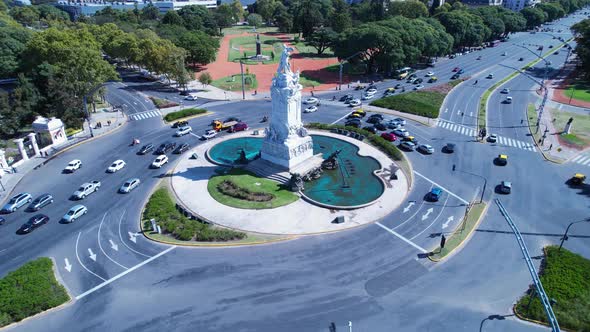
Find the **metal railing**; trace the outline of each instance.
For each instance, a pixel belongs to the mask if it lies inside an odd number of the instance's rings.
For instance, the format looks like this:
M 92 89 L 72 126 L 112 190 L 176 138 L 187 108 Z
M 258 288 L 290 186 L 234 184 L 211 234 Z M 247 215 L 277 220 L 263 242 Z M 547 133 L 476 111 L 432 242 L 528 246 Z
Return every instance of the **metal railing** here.
M 495 201 L 504 217 L 513 231 L 515 235 L 526 262 L 529 271 L 533 280 L 537 293 L 546 312 L 548 321 L 551 327 L 553 332 L 559 332 L 560 328 L 556 317 L 552 309 L 550 301 L 547 296 L 535 268 L 527 248 L 520 232 L 499 199 L 496 198 Z

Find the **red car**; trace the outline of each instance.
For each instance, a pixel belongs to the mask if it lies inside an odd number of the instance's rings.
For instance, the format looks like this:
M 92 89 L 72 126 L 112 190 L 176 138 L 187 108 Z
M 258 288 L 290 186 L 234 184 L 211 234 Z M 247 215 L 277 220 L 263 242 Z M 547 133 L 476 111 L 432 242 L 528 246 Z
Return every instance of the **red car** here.
M 392 142 L 397 140 L 397 136 L 395 134 L 391 133 L 383 133 L 382 132 L 381 137 L 388 141 Z
M 235 126 L 230 127 L 229 132 L 235 132 L 242 131 L 250 129 L 249 128 L 247 124 L 243 122 L 240 122 L 234 125 Z
M 455 67 L 452 71 L 452 72 L 456 72 L 460 70 L 460 68 L 459 67 Z

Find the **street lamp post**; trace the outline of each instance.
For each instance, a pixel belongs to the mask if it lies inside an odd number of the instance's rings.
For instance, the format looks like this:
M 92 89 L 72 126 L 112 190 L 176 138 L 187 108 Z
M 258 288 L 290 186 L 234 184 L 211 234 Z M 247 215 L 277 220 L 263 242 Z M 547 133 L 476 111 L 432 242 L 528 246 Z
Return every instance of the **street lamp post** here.
M 484 180 L 483 188 L 481 193 L 479 203 L 482 203 L 486 188 L 487 188 L 487 178 L 483 176 L 471 172 L 459 170 L 457 171 L 468 174 L 474 176 L 478 177 Z M 456 166 L 454 164 L 453 166 L 453 170 L 456 170 Z
M 342 86 L 343 65 L 346 62 L 350 59 L 361 53 L 363 53 L 363 51 L 360 51 L 340 61 L 339 66 L 339 86 L 338 90 L 341 90 Z
M 561 242 L 558 251 L 560 251 L 562 247 L 565 240 L 567 240 L 567 234 L 570 228 L 573 224 L 575 224 L 583 222 L 590 222 L 590 218 L 588 218 L 586 219 L 573 222 L 570 223 L 566 229 L 564 234 L 561 240 Z

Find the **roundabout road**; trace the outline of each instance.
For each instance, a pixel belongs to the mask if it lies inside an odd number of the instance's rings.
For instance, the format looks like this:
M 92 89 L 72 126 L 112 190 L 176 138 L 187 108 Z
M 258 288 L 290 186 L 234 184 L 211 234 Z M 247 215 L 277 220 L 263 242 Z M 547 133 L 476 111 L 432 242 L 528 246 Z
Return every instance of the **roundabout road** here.
M 14 231 L 32 214 L 21 211 L 9 215 L 0 235 L 0 274 L 4 275 L 30 259 L 40 256 L 53 256 L 66 285 L 78 300 L 64 308 L 24 322 L 13 329 L 20 331 L 160 331 L 165 330 L 190 331 L 326 331 L 332 321 L 343 331 L 351 320 L 356 331 L 475 331 L 485 325 L 484 331 L 535 331 L 543 328 L 511 319 L 487 321 L 489 315 L 511 315 L 511 304 L 528 288 L 530 277 L 513 235 L 491 198 L 499 197 L 524 235 L 532 255 L 540 255 L 542 246 L 555 243 L 569 222 L 587 217 L 589 193 L 570 188 L 563 183 L 573 172 L 571 165 L 557 165 L 544 161 L 538 153 L 524 149 L 510 149 L 508 166 L 493 166 L 493 158 L 506 150 L 506 146 L 477 143 L 465 131 L 476 123 L 455 113 L 462 101 L 469 100 L 469 110 L 479 99 L 467 82 L 452 93 L 444 119 L 465 129 L 430 128 L 416 123 L 408 123 L 407 128 L 422 141 L 436 147 L 433 156 L 410 151 L 406 154 L 413 164 L 415 182 L 402 207 L 376 223 L 339 233 L 307 237 L 270 245 L 229 248 L 184 248 L 153 243 L 137 235 L 140 210 L 148 194 L 179 157 L 171 154 L 171 162 L 160 170 L 147 169 L 155 156 L 136 156 L 137 147 L 127 146 L 133 137 L 156 144 L 168 140 L 196 145 L 212 119 L 238 115 L 253 128 L 272 105 L 266 101 L 238 102 L 209 107 L 212 114 L 189 120 L 195 134 L 177 138 L 171 137 L 174 132 L 157 117 L 129 122 L 125 129 L 60 154 L 46 165 L 23 178 L 16 191 L 27 191 L 34 195 L 46 192 L 53 194 L 56 202 L 41 210 L 52 218 L 48 224 L 28 235 L 18 236 Z M 464 212 L 466 203 L 479 198 L 483 191 L 484 200 L 490 202 L 488 213 L 466 246 L 446 262 L 433 264 L 421 254 L 437 245 L 440 233 L 454 229 Z M 528 51 L 503 42 L 499 47 L 460 57 L 464 60 L 482 54 L 482 61 L 468 61 L 469 75 L 485 74 L 494 62 L 495 81 L 510 74 L 511 59 L 498 64 L 492 59 L 508 49 L 511 58 Z M 95 179 L 102 181 L 102 189 L 83 200 L 90 210 L 88 214 L 72 224 L 58 224 L 58 220 L 74 202 L 67 198 L 81 183 Z M 323 105 L 317 113 L 302 115 L 305 122 L 339 123 L 350 110 L 340 105 Z M 566 246 L 586 257 L 590 257 L 590 248 L 581 237 L 586 231 L 574 230 Z M 116 189 L 129 177 L 139 177 L 143 183 L 134 192 L 125 195 L 117 194 Z M 551 43 L 550 37 L 544 35 L 514 34 L 511 42 Z M 136 90 L 109 88 L 109 98 L 130 101 L 138 97 Z M 445 188 L 445 192 L 438 203 L 424 202 L 423 197 L 434 186 Z M 513 193 L 508 196 L 497 195 L 493 188 L 502 180 L 513 181 Z M 81 159 L 85 166 L 74 174 L 60 174 L 71 159 Z M 514 117 L 500 117 L 490 110 L 490 122 L 500 127 L 513 125 Z M 128 166 L 114 174 L 105 173 L 106 167 L 116 159 L 124 159 Z M 148 105 L 138 99 L 124 108 L 128 114 L 141 113 Z M 458 62 L 454 59 L 441 61 L 435 70 L 448 73 Z M 456 153 L 440 153 L 447 141 L 457 143 Z M 481 78 L 477 86 L 494 83 Z M 526 141 L 519 130 L 519 136 L 502 135 Z M 380 90 L 394 83 L 380 83 Z

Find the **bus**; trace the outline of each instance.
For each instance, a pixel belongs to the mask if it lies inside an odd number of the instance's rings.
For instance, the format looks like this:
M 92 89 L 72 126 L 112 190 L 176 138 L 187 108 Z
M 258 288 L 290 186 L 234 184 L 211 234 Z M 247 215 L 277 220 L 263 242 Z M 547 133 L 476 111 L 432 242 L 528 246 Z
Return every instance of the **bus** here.
M 410 67 L 405 67 L 396 71 L 397 77 L 400 81 L 401 80 L 407 77 L 412 70 Z

